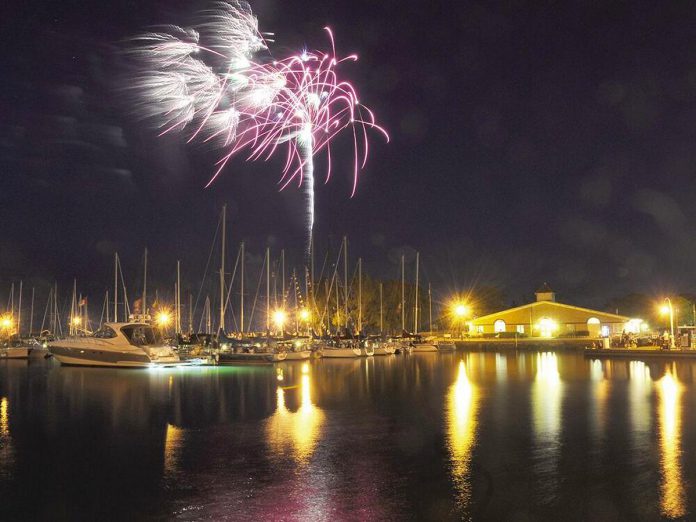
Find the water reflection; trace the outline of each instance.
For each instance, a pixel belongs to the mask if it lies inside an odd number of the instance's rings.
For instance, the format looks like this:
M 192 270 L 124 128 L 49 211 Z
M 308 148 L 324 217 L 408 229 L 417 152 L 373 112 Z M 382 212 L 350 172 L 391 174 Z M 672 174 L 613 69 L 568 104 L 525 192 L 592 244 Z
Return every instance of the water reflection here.
M 304 362 L 299 386 L 300 402 L 298 410 L 293 413 L 286 405 L 286 393 L 290 394 L 293 390 L 297 390 L 297 386 L 285 388 L 279 385 L 276 392 L 276 411 L 268 420 L 266 426 L 266 436 L 269 445 L 274 454 L 279 455 L 284 454 L 290 443 L 292 456 L 298 463 L 307 463 L 312 455 L 319 440 L 324 419 L 324 412 L 312 402 L 311 389 L 311 381 L 309 373 L 309 365 Z
M 558 361 L 556 353 L 539 353 L 536 359 L 536 376 L 532 388 L 533 427 L 535 440 L 534 461 L 534 469 L 541 482 L 541 490 L 547 500 L 552 500 L 555 496 L 558 486 L 558 466 L 561 449 L 560 433 L 562 424 L 561 407 L 563 387 L 558 369 Z
M 590 419 L 595 435 L 601 438 L 606 426 L 607 414 L 607 402 L 609 395 L 609 380 L 605 375 L 605 370 L 603 366 L 603 362 L 599 360 L 592 360 L 590 370 L 590 375 L 593 385 L 590 389 L 591 402 L 593 406 L 593 414 Z
M 9 423 L 9 401 L 7 397 L 2 397 L 0 400 L 0 477 L 4 478 L 9 475 L 11 470 L 14 459 L 14 451 L 13 449 Z
M 682 386 L 669 371 L 658 381 L 657 392 L 659 403 L 658 414 L 662 480 L 661 487 L 661 510 L 664 515 L 671 518 L 678 518 L 685 516 L 685 496 L 680 458 L 681 454 L 681 407 L 680 400 L 682 392 Z
M 165 433 L 164 462 L 164 474 L 165 478 L 172 478 L 179 472 L 179 462 L 184 440 L 184 434 L 185 430 L 177 427 L 167 422 Z
M 465 364 L 462 359 L 459 363 L 456 382 L 450 388 L 448 394 L 447 422 L 448 444 L 452 464 L 451 472 L 457 495 L 457 501 L 460 506 L 467 506 L 471 498 L 470 465 L 471 453 L 475 440 L 477 421 L 478 391 L 468 378 Z
M 647 449 L 649 444 L 648 435 L 651 418 L 649 398 L 652 392 L 652 388 L 653 384 L 650 378 L 650 373 L 649 369 L 643 361 L 630 361 L 629 366 L 630 388 L 630 405 L 631 421 L 636 449 Z

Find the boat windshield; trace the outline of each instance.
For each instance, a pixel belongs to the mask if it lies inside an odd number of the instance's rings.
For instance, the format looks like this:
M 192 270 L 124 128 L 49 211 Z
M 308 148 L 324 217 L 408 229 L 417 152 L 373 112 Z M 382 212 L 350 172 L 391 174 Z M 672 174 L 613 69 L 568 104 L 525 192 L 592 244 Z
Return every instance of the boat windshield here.
M 105 339 L 110 338 L 114 338 L 116 337 L 116 333 L 113 329 L 108 326 L 104 325 L 94 333 L 94 337 L 97 338 Z
M 121 328 L 121 331 L 126 337 L 130 343 L 136 346 L 140 346 L 153 345 L 157 344 L 158 339 L 155 333 L 151 327 L 146 325 L 129 325 Z

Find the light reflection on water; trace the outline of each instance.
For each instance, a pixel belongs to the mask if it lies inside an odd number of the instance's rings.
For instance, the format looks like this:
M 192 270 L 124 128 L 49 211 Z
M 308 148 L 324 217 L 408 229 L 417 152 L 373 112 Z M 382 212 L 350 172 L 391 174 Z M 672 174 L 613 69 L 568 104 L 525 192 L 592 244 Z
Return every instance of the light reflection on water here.
M 546 499 L 550 501 L 554 499 L 558 489 L 558 467 L 561 444 L 560 437 L 562 418 L 561 408 L 563 388 L 558 369 L 558 359 L 555 353 L 544 352 L 537 355 L 536 362 L 536 374 L 532 389 L 532 404 L 534 439 L 535 444 L 534 457 L 534 467 Z
M 688 517 L 694 510 L 691 481 L 696 464 L 686 457 L 696 450 L 696 432 L 689 429 L 688 413 L 692 408 L 696 362 L 593 361 L 572 353 L 478 353 L 472 352 L 348 360 L 313 361 L 305 366 L 290 363 L 270 368 L 193 368 L 149 372 L 64 368 L 45 362 L 27 367 L 0 366 L 0 513 L 37 518 L 52 508 L 78 519 L 81 498 L 100 498 L 103 517 L 136 518 L 140 509 L 151 509 L 142 517 L 216 520 L 226 518 L 314 520 L 319 519 L 460 519 L 480 513 L 482 519 L 592 519 L 598 508 L 605 519 L 645 520 Z M 41 484 L 41 495 L 31 493 L 30 484 Z M 283 368 L 284 381 L 278 381 L 276 368 Z
M 14 453 L 9 421 L 9 401 L 7 397 L 2 397 L 0 400 L 0 477 L 10 476 L 12 471 L 12 467 L 14 460 Z
M 671 518 L 677 518 L 685 516 L 685 493 L 680 460 L 681 454 L 681 405 L 682 385 L 669 370 L 657 384 L 657 393 L 659 401 L 658 415 L 659 425 L 659 439 L 661 454 L 661 470 L 662 474 L 661 493 L 661 508 L 664 515 Z
M 304 363 L 299 387 L 300 403 L 298 410 L 294 413 L 286 407 L 286 393 L 297 392 L 297 386 L 292 386 L 285 388 L 279 385 L 276 391 L 276 410 L 266 423 L 266 438 L 271 451 L 276 455 L 283 455 L 289 449 L 294 460 L 298 463 L 306 464 L 312 455 L 316 446 L 320 439 L 322 425 L 324 421 L 324 412 L 312 403 L 311 388 L 311 379 L 308 370 L 308 364 Z
M 464 361 L 459 361 L 456 381 L 449 389 L 446 409 L 447 419 L 447 443 L 450 454 L 452 477 L 458 497 L 457 501 L 460 506 L 468 507 L 471 496 L 470 470 L 471 452 L 475 442 L 477 421 L 476 416 L 478 404 L 478 392 L 475 386 L 469 379 Z

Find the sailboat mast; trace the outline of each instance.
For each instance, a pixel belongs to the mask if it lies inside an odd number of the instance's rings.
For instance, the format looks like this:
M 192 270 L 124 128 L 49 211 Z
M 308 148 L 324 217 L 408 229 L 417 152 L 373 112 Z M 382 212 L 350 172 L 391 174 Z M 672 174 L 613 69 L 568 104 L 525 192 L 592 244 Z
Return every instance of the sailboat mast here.
M 359 258 L 358 261 L 358 322 L 357 329 L 359 335 L 362 328 L 362 258 Z
M 285 251 L 283 248 L 281 251 L 281 267 L 282 275 L 281 280 L 282 284 L 281 303 L 281 308 L 285 308 L 285 271 Z
M 33 286 L 32 288 L 31 306 L 30 311 L 30 322 L 29 335 L 31 336 L 33 329 L 34 308 L 35 289 Z
M 380 307 L 380 334 L 383 334 L 383 284 L 381 281 L 379 285 Z
M 23 281 L 20 280 L 19 291 L 18 313 L 17 326 L 17 332 L 20 337 L 21 337 L 21 326 L 22 304 L 22 297 L 23 285 Z
M 416 269 L 415 292 L 414 317 L 414 333 L 418 334 L 418 309 L 419 287 L 419 252 L 416 252 Z
M 267 247 L 266 252 L 266 328 L 267 332 L 270 332 L 270 269 L 270 249 L 271 248 Z
M 177 260 L 177 287 L 176 304 L 177 308 L 176 313 L 176 333 L 179 334 L 181 333 L 181 299 L 180 276 L 180 260 Z
M 345 235 L 343 238 L 344 262 L 344 304 L 345 326 L 347 332 L 348 326 L 348 299 L 349 295 L 348 288 L 348 253 L 347 238 Z
M 189 318 L 188 325 L 188 330 L 189 334 L 193 334 L 193 311 L 192 298 L 192 294 L 193 293 L 189 292 L 189 307 L 188 320 Z
M 429 311 L 429 330 L 432 334 L 433 329 L 432 320 L 432 298 L 431 289 L 431 285 L 429 282 L 428 287 Z
M 223 205 L 222 210 L 222 227 L 221 250 L 220 284 L 220 317 L 219 330 L 224 331 L 224 303 L 225 299 L 224 294 L 224 278 L 225 256 L 225 247 L 226 225 L 226 205 Z
M 243 240 L 241 246 L 241 261 L 240 294 L 240 333 L 244 333 L 244 283 L 245 249 L 245 245 Z
M 402 332 L 405 331 L 405 258 L 402 253 L 401 260 L 401 320 Z
M 115 253 L 114 262 L 114 322 L 118 322 L 118 253 Z
M 71 308 L 69 320 L 69 335 L 75 335 L 75 321 L 77 316 L 76 311 L 76 279 L 74 279 L 73 291 L 72 295 L 71 304 Z
M 143 283 L 142 304 L 142 308 L 143 320 L 145 320 L 147 313 L 147 273 L 148 251 L 147 247 L 144 251 L 144 276 Z

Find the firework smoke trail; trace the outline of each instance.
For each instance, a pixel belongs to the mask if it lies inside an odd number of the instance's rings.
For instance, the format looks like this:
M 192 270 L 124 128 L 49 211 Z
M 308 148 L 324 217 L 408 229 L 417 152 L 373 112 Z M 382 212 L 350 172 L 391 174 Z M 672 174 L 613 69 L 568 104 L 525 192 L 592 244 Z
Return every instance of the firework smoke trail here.
M 331 142 L 342 130 L 351 129 L 353 141 L 353 183 L 351 197 L 355 194 L 360 170 L 365 167 L 368 153 L 367 129 L 374 129 L 389 139 L 385 130 L 376 123 L 373 113 L 359 102 L 355 89 L 350 83 L 339 79 L 336 69 L 342 62 L 358 60 L 354 54 L 341 59 L 336 56 L 333 34 L 326 28 L 331 44 L 331 52 L 307 51 L 281 59 L 257 56 L 263 51 L 268 51 L 267 36 L 259 32 L 257 20 L 246 1 L 214 2 L 211 8 L 200 13 L 195 27 L 164 26 L 157 31 L 140 35 L 129 42 L 127 53 L 133 58 L 134 70 L 127 89 L 135 97 L 134 108 L 139 116 L 154 123 L 161 135 L 174 131 L 189 130 L 189 142 L 195 138 L 219 144 L 225 151 L 207 187 L 217 178 L 232 157 L 245 152 L 247 160 L 266 160 L 285 147 L 285 164 L 280 181 L 281 190 L 295 181 L 302 188 L 307 200 L 307 252 L 309 248 L 314 221 L 314 156 L 325 149 L 327 160 L 326 183 L 331 177 Z

